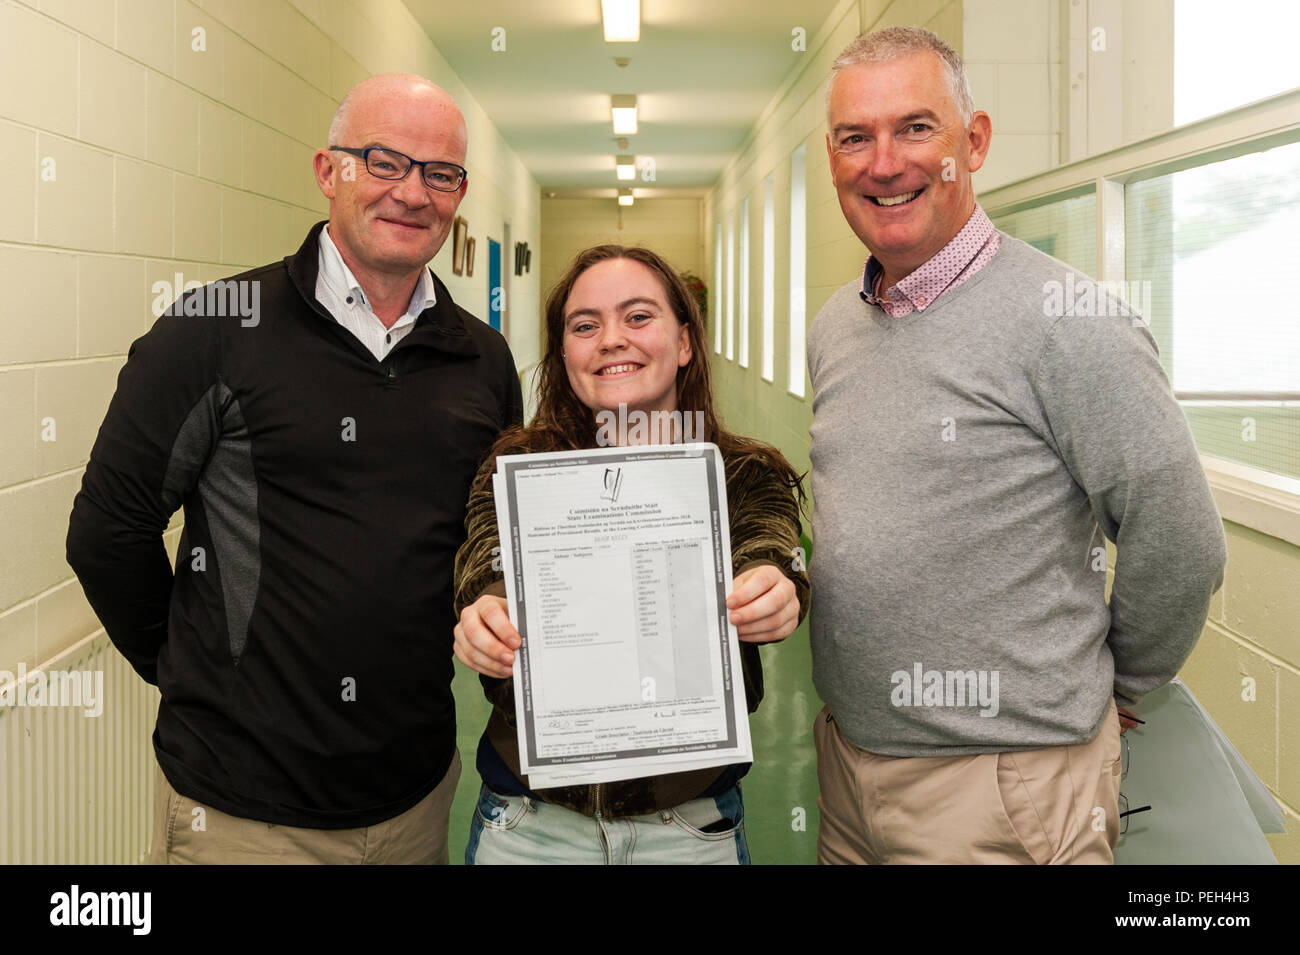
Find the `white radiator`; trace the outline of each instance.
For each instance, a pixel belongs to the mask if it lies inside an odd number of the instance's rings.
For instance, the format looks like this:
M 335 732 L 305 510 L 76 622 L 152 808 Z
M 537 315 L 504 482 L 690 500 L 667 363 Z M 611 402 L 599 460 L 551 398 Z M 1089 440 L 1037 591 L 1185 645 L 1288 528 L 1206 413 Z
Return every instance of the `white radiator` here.
M 158 690 L 144 682 L 99 630 L 41 667 L 43 678 L 30 671 L 0 706 L 0 864 L 131 864 L 145 861 L 151 830 L 155 760 L 151 741 L 159 700 Z M 58 701 L 79 702 L 65 674 L 101 674 L 101 714 L 92 717 L 84 705 L 50 705 Z M 43 705 L 29 705 L 33 683 L 63 680 L 59 700 L 46 699 Z

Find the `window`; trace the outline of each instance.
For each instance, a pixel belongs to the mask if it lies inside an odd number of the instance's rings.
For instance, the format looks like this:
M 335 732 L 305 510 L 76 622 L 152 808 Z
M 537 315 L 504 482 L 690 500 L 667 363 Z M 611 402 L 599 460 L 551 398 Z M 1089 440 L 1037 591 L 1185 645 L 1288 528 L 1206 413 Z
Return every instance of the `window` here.
M 798 397 L 804 397 L 805 361 L 806 257 L 806 146 L 801 145 L 791 155 L 790 247 L 790 308 L 788 390 Z
M 1125 190 L 1126 277 L 1149 288 L 1151 330 L 1160 345 L 1161 359 L 1203 453 L 1300 479 L 1300 325 L 1296 320 L 1300 288 L 1300 239 L 1295 226 L 1300 217 L 1300 142 L 1132 183 Z
M 1176 0 L 1174 8 L 1174 125 L 1182 125 L 1300 86 L 1300 72 L 1296 65 L 1295 38 L 1300 32 L 1300 5 L 1269 0 L 1235 0 L 1229 9 L 1219 0 Z M 1215 64 L 1231 64 L 1231 68 L 1219 68 Z
M 735 220 L 734 212 L 728 217 L 727 230 L 725 279 L 726 283 L 726 322 L 725 353 L 727 360 L 732 360 L 734 356 L 735 308 Z
M 1097 212 L 1095 191 L 1087 194 L 1060 200 L 993 217 L 996 227 L 1092 277 L 1097 277 Z
M 762 311 L 761 372 L 763 379 L 770 382 L 774 379 L 775 248 L 774 177 L 769 174 L 766 178 L 764 186 L 762 265 L 763 299 Z
M 722 224 L 720 220 L 715 223 L 715 245 L 713 265 L 714 276 L 713 317 L 715 354 L 722 354 L 722 300 L 723 284 L 722 280 L 723 260 L 723 237 Z
M 1237 0 L 1228 6 L 1218 0 L 1155 0 L 1151 2 L 1122 2 L 1118 0 L 1073 0 L 1059 5 L 1063 55 L 1062 161 L 1074 161 L 1101 154 L 1300 87 L 1300 70 L 1296 66 L 1295 37 L 1300 31 L 1300 4 L 1275 0 Z M 1014 9 L 1027 4 L 998 4 L 1005 28 L 1017 32 Z M 1030 42 L 1030 48 L 1042 48 L 1042 34 Z M 981 58 L 968 42 L 967 57 Z
M 742 367 L 749 367 L 749 287 L 750 277 L 749 260 L 750 256 L 749 233 L 749 200 L 746 196 L 741 203 L 738 240 L 739 274 L 739 290 L 738 313 L 739 325 L 738 364 Z

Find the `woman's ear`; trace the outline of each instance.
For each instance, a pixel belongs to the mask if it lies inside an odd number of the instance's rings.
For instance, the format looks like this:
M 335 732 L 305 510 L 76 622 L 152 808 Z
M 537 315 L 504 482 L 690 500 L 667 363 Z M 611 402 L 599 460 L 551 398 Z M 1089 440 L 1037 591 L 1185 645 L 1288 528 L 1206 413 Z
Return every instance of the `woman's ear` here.
M 685 367 L 691 361 L 692 353 L 688 325 L 682 324 L 679 330 L 679 354 L 678 361 L 679 367 Z

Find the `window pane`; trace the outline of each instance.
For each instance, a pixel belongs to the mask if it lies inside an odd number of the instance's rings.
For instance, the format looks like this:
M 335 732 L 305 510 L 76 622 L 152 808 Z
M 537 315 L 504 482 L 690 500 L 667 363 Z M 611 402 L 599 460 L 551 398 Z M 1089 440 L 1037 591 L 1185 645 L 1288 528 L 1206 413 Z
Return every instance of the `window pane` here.
M 790 248 L 790 308 L 788 390 L 800 398 L 804 395 L 805 361 L 806 257 L 806 146 L 801 145 L 792 153 L 791 164 Z
M 749 237 L 749 199 L 745 196 L 741 205 L 738 240 L 739 246 L 739 292 L 738 311 L 739 329 L 738 364 L 742 367 L 748 367 L 749 357 L 749 285 L 750 279 L 749 260 L 750 256 Z
M 1204 453 L 1300 478 L 1300 268 L 1300 239 L 1295 228 L 1300 212 L 1300 142 L 1132 184 L 1126 190 L 1126 278 L 1150 282 L 1150 324 L 1161 349 L 1161 359 Z
M 1097 250 L 1096 197 L 1092 193 L 1049 203 L 1009 214 L 994 217 L 994 224 L 1001 230 L 1068 264 L 1091 277 L 1097 276 Z
M 763 244 L 763 267 L 762 360 L 761 374 L 764 379 L 770 382 L 774 379 L 774 364 L 775 268 L 775 230 L 774 177 L 770 174 L 766 177 L 764 189 Z
M 734 359 L 735 307 L 735 217 L 734 212 L 727 218 L 727 229 L 725 278 L 726 284 L 726 316 L 725 357 L 729 360 Z
M 715 225 L 714 280 L 714 294 L 712 298 L 712 307 L 714 327 L 714 341 L 715 353 L 721 354 L 722 348 L 722 309 L 723 287 L 722 277 L 723 271 L 723 237 L 722 224 L 720 219 Z
M 1221 0 L 1176 0 L 1174 15 L 1174 124 L 1181 125 L 1300 86 L 1300 63 L 1295 54 L 1295 39 L 1300 30 L 1300 3 L 1279 3 L 1275 0 L 1234 0 L 1228 9 Z M 1231 64 L 1230 68 L 1219 68 L 1215 64 Z

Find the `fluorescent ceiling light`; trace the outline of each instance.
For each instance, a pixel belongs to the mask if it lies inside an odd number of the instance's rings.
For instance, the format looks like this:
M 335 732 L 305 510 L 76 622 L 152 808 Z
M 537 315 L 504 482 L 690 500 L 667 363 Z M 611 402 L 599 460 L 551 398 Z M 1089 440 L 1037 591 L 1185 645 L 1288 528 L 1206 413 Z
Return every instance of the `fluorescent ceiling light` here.
M 618 204 L 621 206 L 631 206 L 634 202 L 634 196 L 631 189 L 624 189 L 619 191 L 618 198 Z
M 611 109 L 613 125 L 613 130 L 616 135 L 629 135 L 637 133 L 637 108 L 635 95 L 612 95 L 611 100 Z
M 618 179 L 626 181 L 634 180 L 636 176 L 635 159 L 632 155 L 620 155 L 616 157 L 616 174 Z
M 639 40 L 640 19 L 639 10 L 639 0 L 602 0 L 602 12 L 604 27 L 604 37 L 606 42 L 634 42 Z

